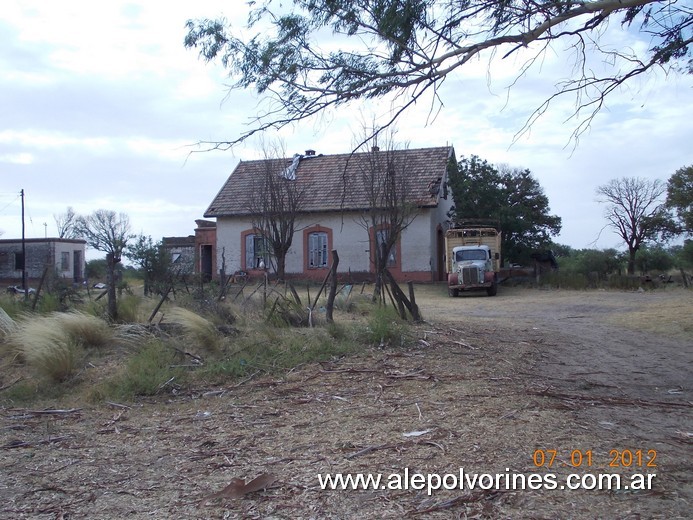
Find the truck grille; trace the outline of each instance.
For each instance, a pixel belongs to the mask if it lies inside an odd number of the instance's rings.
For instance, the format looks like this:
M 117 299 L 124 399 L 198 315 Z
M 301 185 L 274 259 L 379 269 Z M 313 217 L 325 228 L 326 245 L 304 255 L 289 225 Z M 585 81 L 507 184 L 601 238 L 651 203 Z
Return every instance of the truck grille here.
M 480 270 L 476 267 L 471 266 L 467 267 L 463 267 L 460 274 L 460 278 L 461 282 L 465 285 L 476 284 L 480 283 Z

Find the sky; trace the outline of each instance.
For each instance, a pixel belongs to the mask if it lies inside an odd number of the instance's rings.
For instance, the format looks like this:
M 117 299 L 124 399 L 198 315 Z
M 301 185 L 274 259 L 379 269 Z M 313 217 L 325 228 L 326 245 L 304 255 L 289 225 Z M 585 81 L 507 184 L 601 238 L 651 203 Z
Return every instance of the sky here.
M 27 238 L 57 237 L 55 218 L 70 206 L 81 215 L 103 208 L 128 214 L 134 232 L 159 238 L 193 234 L 195 225 L 240 159 L 261 159 L 260 142 L 254 138 L 228 151 L 201 152 L 197 142 L 232 140 L 245 130 L 263 100 L 250 91 L 228 91 L 229 80 L 221 65 L 204 63 L 194 50 L 184 49 L 185 23 L 188 19 L 226 17 L 240 31 L 247 15 L 246 3 L 239 0 L 198 0 L 194 2 L 64 0 L 60 2 L 5 0 L 0 15 L 0 210 L 1 238 L 21 238 L 21 189 L 24 193 Z M 413 148 L 454 145 L 457 157 L 475 154 L 492 163 L 530 169 L 549 197 L 551 213 L 563 218 L 563 230 L 554 241 L 577 248 L 623 247 L 619 238 L 605 227 L 604 206 L 597 203 L 596 188 L 614 178 L 627 176 L 666 180 L 679 168 L 693 164 L 693 77 L 656 72 L 631 83 L 613 95 L 577 144 L 570 139 L 576 123 L 566 120 L 575 108 L 573 99 L 558 100 L 519 140 L 514 138 L 534 109 L 554 91 L 556 80 L 571 75 L 569 53 L 547 52 L 540 64 L 510 89 L 522 56 L 491 64 L 482 59 L 449 76 L 438 93 L 444 105 L 432 113 L 429 104 L 419 103 L 399 122 L 397 139 Z M 363 123 L 389 107 L 385 101 L 348 107 L 267 135 L 266 140 L 280 139 L 289 156 L 311 148 L 323 154 L 350 152 Z M 636 31 L 625 32 L 616 24 L 607 31 L 610 45 L 645 48 Z

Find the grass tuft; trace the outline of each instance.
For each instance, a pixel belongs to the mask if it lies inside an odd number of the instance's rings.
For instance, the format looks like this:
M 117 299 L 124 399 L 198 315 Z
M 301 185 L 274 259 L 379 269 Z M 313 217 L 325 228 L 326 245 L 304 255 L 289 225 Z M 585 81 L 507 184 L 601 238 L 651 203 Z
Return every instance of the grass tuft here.
M 187 338 L 191 341 L 198 347 L 207 352 L 216 353 L 220 351 L 222 346 L 222 338 L 217 329 L 211 321 L 196 313 L 182 307 L 175 307 L 168 310 L 165 315 L 165 319 L 182 327 Z
M 402 346 L 408 341 L 409 329 L 406 322 L 402 321 L 396 311 L 391 306 L 382 306 L 378 305 L 373 307 L 368 318 L 368 324 L 365 331 L 365 340 L 371 344 L 381 346 Z
M 76 311 L 64 313 L 53 313 L 48 318 L 56 321 L 58 325 L 73 341 L 81 343 L 86 347 L 100 348 L 112 342 L 114 337 L 114 330 L 103 320 L 91 315 Z
M 186 373 L 182 368 L 175 366 L 178 359 L 175 351 L 159 340 L 152 339 L 128 360 L 127 365 L 117 374 L 94 389 L 91 396 L 92 400 L 111 399 L 132 399 L 138 396 L 151 396 L 168 392 L 177 387 L 186 380 Z
M 33 368 L 41 375 L 55 382 L 60 382 L 69 378 L 76 370 L 82 351 L 81 344 L 73 338 L 59 325 L 55 319 L 48 317 L 25 317 L 19 323 L 17 328 L 9 337 L 9 343 L 17 357 Z

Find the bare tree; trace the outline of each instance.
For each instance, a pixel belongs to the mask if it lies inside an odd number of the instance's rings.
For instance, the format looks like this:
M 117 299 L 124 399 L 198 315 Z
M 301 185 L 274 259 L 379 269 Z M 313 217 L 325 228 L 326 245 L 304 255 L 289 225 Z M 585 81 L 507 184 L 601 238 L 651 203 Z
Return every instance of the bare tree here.
M 100 209 L 89 215 L 76 217 L 76 231 L 87 243 L 92 248 L 106 253 L 108 274 L 108 316 L 113 320 L 117 320 L 117 307 L 115 283 L 116 279 L 115 272 L 116 266 L 120 261 L 129 240 L 133 238 L 128 215 L 122 213 L 118 214 L 110 210 Z
M 286 160 L 282 145 L 263 145 L 265 158 L 259 175 L 254 179 L 248 200 L 248 206 L 253 226 L 262 237 L 269 252 L 279 280 L 285 280 L 286 256 L 292 244 L 297 218 L 302 208 L 304 191 L 301 184 L 295 176 L 301 157 L 296 155 L 291 162 Z
M 361 140 L 366 142 L 360 148 L 365 152 L 354 156 L 356 175 L 353 181 L 356 185 L 352 186 L 345 183 L 344 190 L 358 190 L 364 194 L 368 205 L 359 218 L 359 223 L 368 233 L 372 251 L 371 260 L 374 264 L 375 280 L 374 299 L 381 297 L 386 271 L 389 265 L 402 260 L 396 258 L 396 245 L 401 238 L 402 232 L 411 224 L 418 214 L 418 206 L 412 199 L 407 178 L 407 164 L 401 151 L 394 139 L 396 131 L 392 129 L 383 133 L 375 132 L 376 137 Z M 349 183 L 353 182 L 351 178 L 345 178 Z M 364 135 L 368 133 L 364 127 Z
M 253 2 L 246 31 L 238 31 L 222 19 L 189 21 L 185 47 L 198 48 L 204 60 L 220 59 L 234 82 L 231 88 L 255 90 L 269 101 L 267 109 L 259 112 L 250 130 L 227 142 L 206 143 L 215 148 L 228 147 L 266 129 L 279 128 L 361 99 L 379 99 L 392 94 L 397 99 L 388 126 L 426 96 L 442 107 L 439 88 L 448 77 L 458 76 L 468 63 L 483 58 L 506 57 L 518 53 L 525 62 L 517 67 L 517 78 L 522 76 L 549 51 L 570 54 L 574 62 L 573 72 L 567 79 L 555 78 L 556 92 L 531 114 L 528 125 L 547 109 L 554 98 L 565 95 L 575 96 L 576 138 L 585 130 L 608 96 L 632 79 L 656 67 L 675 72 L 691 73 L 689 47 L 693 41 L 693 10 L 687 0 L 510 0 L 502 1 L 384 0 L 294 0 L 285 3 Z M 648 44 L 617 47 L 602 43 L 607 29 L 616 31 L 640 33 Z M 331 37 L 344 39 L 338 51 L 331 45 L 320 48 L 320 39 L 331 32 Z M 602 62 L 599 68 L 592 66 L 592 58 Z M 238 34 L 251 34 L 247 39 L 238 38 Z
M 630 276 L 635 273 L 635 257 L 642 244 L 655 238 L 659 232 L 666 227 L 668 219 L 664 206 L 662 198 L 666 191 L 666 184 L 659 180 L 650 180 L 639 178 L 625 178 L 613 179 L 608 183 L 597 188 L 597 194 L 601 197 L 600 202 L 607 204 L 605 215 L 609 224 L 624 241 L 627 245 L 629 254 L 627 271 Z
M 77 215 L 72 207 L 68 206 L 65 213 L 53 215 L 58 231 L 58 238 L 71 239 L 80 238 L 76 227 L 77 221 Z

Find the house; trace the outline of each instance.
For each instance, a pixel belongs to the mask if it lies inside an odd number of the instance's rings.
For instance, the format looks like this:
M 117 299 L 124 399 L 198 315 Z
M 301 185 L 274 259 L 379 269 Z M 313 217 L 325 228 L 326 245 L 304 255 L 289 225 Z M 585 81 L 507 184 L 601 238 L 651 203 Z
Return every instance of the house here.
M 216 270 L 216 222 L 200 219 L 196 220 L 195 239 L 195 249 L 196 253 L 195 262 L 195 272 L 201 274 L 205 281 L 211 280 Z
M 188 274 L 193 273 L 201 275 L 205 281 L 211 280 L 216 270 L 216 222 L 202 219 L 197 219 L 196 223 L 195 234 L 184 237 L 162 237 L 162 246 L 170 256 L 172 265 L 180 274 Z
M 337 250 L 340 259 L 338 271 L 355 279 L 372 279 L 374 244 L 380 231 L 365 228 L 361 216 L 370 209 L 368 191 L 358 179 L 364 163 L 372 158 L 374 153 L 393 154 L 405 173 L 407 202 L 418 207 L 417 216 L 404 231 L 391 256 L 389 269 L 399 281 L 432 281 L 444 279 L 444 234 L 447 215 L 452 206 L 452 198 L 448 188 L 448 170 L 454 158 L 454 148 L 444 147 L 380 151 L 375 146 L 370 152 L 350 154 L 318 155 L 312 150 L 283 161 L 283 176 L 300 187 L 302 200 L 291 247 L 286 258 L 286 276 L 322 280 L 329 268 L 331 250 Z M 256 179 L 267 171 L 268 160 L 240 161 L 204 214 L 206 218 L 216 217 L 216 265 L 230 275 L 238 270 L 254 274 L 272 263 L 263 238 L 253 226 L 252 211 L 249 202 L 257 185 Z
M 46 268 L 53 269 L 56 277 L 70 279 L 76 282 L 80 282 L 84 279 L 86 242 L 80 239 L 44 238 L 29 238 L 24 240 L 24 247 L 25 255 L 23 255 L 23 245 L 21 239 L 0 239 L 0 279 L 4 283 L 19 283 L 22 279 L 22 271 L 25 264 L 27 279 L 33 281 L 41 278 Z
M 162 237 L 162 247 L 170 256 L 171 265 L 174 270 L 180 274 L 192 274 L 195 267 L 195 259 L 196 247 L 194 234 L 184 237 Z

